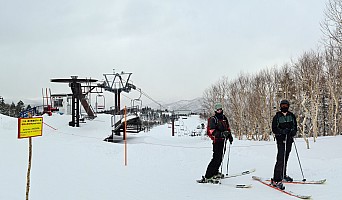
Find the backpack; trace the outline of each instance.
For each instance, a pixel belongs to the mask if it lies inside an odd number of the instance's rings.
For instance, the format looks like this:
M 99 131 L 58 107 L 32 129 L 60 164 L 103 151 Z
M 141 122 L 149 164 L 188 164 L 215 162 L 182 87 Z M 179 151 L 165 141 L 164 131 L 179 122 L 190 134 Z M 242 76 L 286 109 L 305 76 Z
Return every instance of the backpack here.
M 207 127 L 207 134 L 210 138 L 211 139 L 215 142 L 217 140 L 223 140 L 223 138 L 215 138 L 215 136 L 210 133 L 210 121 L 212 117 L 213 119 L 214 117 L 216 126 L 219 122 L 219 121 L 216 116 L 212 116 L 208 118 Z
M 218 122 L 218 120 L 216 116 L 212 116 L 208 118 L 207 121 L 207 132 L 206 130 L 207 135 L 209 135 L 210 127 L 210 119 L 213 118 L 215 119 L 215 124 L 219 123 Z
M 219 121 L 221 122 L 222 120 L 219 120 L 216 116 L 212 116 L 208 118 L 207 121 L 207 134 L 211 139 L 215 141 L 216 140 L 223 140 L 223 138 L 215 138 L 215 136 L 210 133 L 210 121 L 212 117 L 213 119 L 214 117 L 216 126 L 219 122 Z M 228 131 L 230 131 L 229 124 L 228 126 Z M 225 116 L 223 117 L 227 120 Z

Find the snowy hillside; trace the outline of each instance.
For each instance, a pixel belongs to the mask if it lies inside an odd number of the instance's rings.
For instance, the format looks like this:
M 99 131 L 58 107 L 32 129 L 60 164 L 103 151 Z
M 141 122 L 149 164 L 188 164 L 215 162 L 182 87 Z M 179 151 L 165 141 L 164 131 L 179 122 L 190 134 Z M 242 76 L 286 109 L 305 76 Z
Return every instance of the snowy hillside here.
M 171 103 L 165 104 L 163 104 L 163 107 L 167 108 L 169 110 L 190 110 L 193 112 L 198 112 L 196 113 L 203 111 L 202 106 L 202 98 L 194 98 L 196 99 L 188 100 L 182 100 Z
M 201 136 L 192 137 L 180 132 L 175 136 L 171 137 L 171 131 L 167 124 L 153 128 L 150 132 L 142 132 L 138 134 L 128 134 L 127 149 L 128 166 L 124 165 L 124 143 L 108 143 L 103 141 L 110 133 L 110 115 L 100 115 L 95 120 L 82 123 L 80 128 L 69 127 L 70 116 L 53 115 L 44 117 L 44 122 L 50 126 L 44 125 L 42 137 L 33 138 L 33 155 L 31 177 L 30 200 L 107 200 L 111 199 L 130 200 L 158 200 L 229 199 L 248 200 L 252 199 L 275 200 L 282 200 L 295 199 L 252 180 L 251 176 L 256 175 L 266 177 L 272 176 L 276 153 L 276 146 L 274 141 L 267 142 L 245 141 L 235 140 L 231 147 L 229 173 L 233 173 L 253 168 L 257 171 L 250 175 L 222 180 L 222 185 L 198 184 L 194 181 L 203 175 L 211 158 L 211 141 Z M 327 183 L 322 185 L 286 185 L 288 189 L 303 194 L 311 194 L 314 200 L 340 199 L 342 193 L 339 189 L 342 176 L 340 169 L 342 162 L 342 154 L 341 150 L 342 136 L 318 138 L 316 143 L 311 142 L 311 149 L 307 150 L 301 138 L 296 141 L 306 180 L 327 178 Z M 25 200 L 26 177 L 28 157 L 28 139 L 17 139 L 17 119 L 0 115 L 0 178 L 0 200 Z M 288 174 L 297 179 L 302 179 L 294 147 L 289 159 Z M 196 115 L 183 120 L 184 127 L 188 130 L 200 132 L 196 127 L 203 122 Z M 252 184 L 252 188 L 246 189 L 238 189 L 232 186 L 239 183 Z M 223 165 L 223 172 L 226 173 L 226 155 Z

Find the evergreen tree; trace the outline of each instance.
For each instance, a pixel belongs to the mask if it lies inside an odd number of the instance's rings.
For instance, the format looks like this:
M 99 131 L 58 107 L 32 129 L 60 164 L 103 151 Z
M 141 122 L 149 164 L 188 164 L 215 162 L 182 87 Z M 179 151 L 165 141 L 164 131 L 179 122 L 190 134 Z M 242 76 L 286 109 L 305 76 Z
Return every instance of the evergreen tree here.
M 3 114 L 5 110 L 5 105 L 3 97 L 0 96 L 0 113 Z
M 9 116 L 14 117 L 16 116 L 16 106 L 13 101 L 12 103 L 9 107 Z
M 17 104 L 15 108 L 15 116 L 18 117 L 20 116 L 20 112 L 24 110 L 25 107 L 23 102 L 20 100 Z

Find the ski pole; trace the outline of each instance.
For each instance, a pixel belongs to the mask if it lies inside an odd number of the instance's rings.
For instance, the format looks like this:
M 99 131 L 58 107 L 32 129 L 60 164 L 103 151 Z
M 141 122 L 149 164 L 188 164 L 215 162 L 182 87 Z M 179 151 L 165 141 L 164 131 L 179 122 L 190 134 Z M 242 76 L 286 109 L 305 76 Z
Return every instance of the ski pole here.
M 283 166 L 283 170 L 282 179 L 286 178 L 285 177 L 285 173 L 286 159 L 286 154 L 287 140 L 287 133 L 285 136 L 285 142 L 284 153 Z
M 222 166 L 224 157 L 225 156 L 226 148 L 227 139 L 225 137 L 224 142 L 224 149 L 221 161 L 221 171 L 222 173 L 223 164 Z M 221 177 L 220 175 L 219 184 L 221 184 L 222 175 Z
M 231 160 L 229 158 L 230 152 L 230 148 L 231 144 L 229 142 L 228 150 L 227 163 L 227 167 L 226 176 L 228 176 L 229 160 Z
M 299 164 L 303 178 L 303 181 L 306 181 L 306 178 L 305 180 L 304 175 L 301 164 L 298 153 L 295 141 L 294 139 L 294 144 L 297 156 Z

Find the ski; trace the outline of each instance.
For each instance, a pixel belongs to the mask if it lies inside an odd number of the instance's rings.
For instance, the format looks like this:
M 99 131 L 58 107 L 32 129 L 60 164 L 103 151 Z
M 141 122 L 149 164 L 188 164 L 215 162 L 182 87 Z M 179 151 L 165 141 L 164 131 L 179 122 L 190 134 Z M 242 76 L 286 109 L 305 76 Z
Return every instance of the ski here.
M 196 180 L 197 183 L 204 184 L 211 184 L 216 185 L 231 186 L 237 188 L 250 188 L 253 186 L 250 184 L 223 184 L 219 182 L 221 181 L 217 180 L 208 182 L 201 182 L 201 180 Z
M 221 180 L 223 179 L 236 177 L 250 174 L 256 171 L 256 169 L 250 169 L 252 170 L 248 170 L 241 172 L 230 175 L 221 175 L 224 177 L 219 178 L 221 177 L 219 177 L 215 179 L 210 181 L 210 183 L 216 184 L 220 182 L 220 178 Z M 202 179 L 196 180 L 198 183 L 206 183 L 208 182 L 203 182 L 203 176 Z
M 246 175 L 250 174 L 256 171 L 256 169 L 252 169 L 248 170 L 241 172 L 229 175 L 226 175 L 220 178 L 220 177 L 213 180 L 208 181 L 210 182 L 204 182 L 203 180 L 203 176 L 202 179 L 196 180 L 197 183 L 208 183 L 215 184 L 228 185 L 226 184 L 221 184 L 221 181 L 219 180 L 230 178 Z M 228 186 L 234 186 L 236 188 L 250 188 L 253 186 L 250 184 L 231 184 Z
M 235 187 L 238 188 L 250 188 L 253 186 L 250 184 L 235 184 Z M 225 185 L 225 184 L 224 183 L 224 185 Z
M 269 187 L 279 191 L 290 196 L 296 197 L 300 199 L 309 199 L 312 197 L 309 195 L 305 195 L 297 194 L 291 191 L 287 191 L 286 189 L 284 190 L 282 190 L 273 186 L 267 181 L 264 179 L 260 177 L 254 176 L 252 176 L 253 179 L 260 182 L 261 183 Z
M 304 180 L 306 181 L 300 180 L 294 180 L 291 182 L 283 181 L 284 184 L 324 184 L 326 181 L 326 179 L 321 179 L 323 180 L 309 180 L 311 181 Z M 265 180 L 268 181 L 272 181 L 269 179 Z
M 242 172 L 229 175 L 226 175 L 220 179 L 222 179 L 231 178 L 241 176 L 250 174 L 256 171 L 256 169 L 249 169 L 251 170 L 247 170 Z

